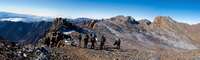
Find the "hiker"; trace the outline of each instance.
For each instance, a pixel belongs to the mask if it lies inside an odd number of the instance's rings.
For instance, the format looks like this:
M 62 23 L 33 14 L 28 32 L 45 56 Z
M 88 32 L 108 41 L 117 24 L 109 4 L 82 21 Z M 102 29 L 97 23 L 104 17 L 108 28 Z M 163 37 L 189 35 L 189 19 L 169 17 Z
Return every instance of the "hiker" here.
M 95 49 L 96 41 L 96 36 L 93 32 L 91 35 L 90 33 L 91 39 L 91 49 Z
M 104 46 L 106 39 L 103 35 L 101 38 L 100 45 L 100 50 L 104 49 Z
M 46 38 L 45 39 L 44 45 L 45 43 L 49 48 L 50 44 L 50 38 L 48 37 Z
M 82 35 L 80 33 L 78 37 L 79 41 L 79 47 L 81 47 L 82 43 L 81 45 L 82 41 Z
M 87 33 L 84 39 L 84 48 L 87 48 L 88 43 L 89 39 L 89 35 Z
M 117 39 L 113 45 L 114 45 L 118 46 L 115 48 L 120 49 L 121 40 L 119 38 L 118 41 Z

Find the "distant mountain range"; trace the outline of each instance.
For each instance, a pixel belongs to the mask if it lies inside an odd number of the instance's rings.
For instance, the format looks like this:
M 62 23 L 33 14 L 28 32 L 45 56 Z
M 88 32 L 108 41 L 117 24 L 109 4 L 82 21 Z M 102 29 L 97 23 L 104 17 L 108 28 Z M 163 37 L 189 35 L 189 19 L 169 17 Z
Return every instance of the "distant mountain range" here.
M 52 18 L 47 17 L 43 17 L 30 15 L 20 14 L 12 13 L 4 12 L 0 12 L 0 36 L 10 41 L 18 42 L 21 41 L 19 42 L 26 41 L 33 42 L 39 39 L 39 36 L 43 35 L 45 31 L 49 30 L 48 29 L 51 24 Z

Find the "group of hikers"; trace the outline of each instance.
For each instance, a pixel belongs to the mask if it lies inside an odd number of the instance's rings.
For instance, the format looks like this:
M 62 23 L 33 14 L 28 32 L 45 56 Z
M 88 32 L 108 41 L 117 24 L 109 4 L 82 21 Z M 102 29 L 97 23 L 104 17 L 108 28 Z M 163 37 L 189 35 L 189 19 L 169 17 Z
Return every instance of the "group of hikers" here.
M 105 46 L 106 38 L 103 34 L 99 40 L 98 41 L 96 34 L 92 33 L 87 33 L 89 34 L 84 34 L 84 37 L 83 35 L 82 37 L 80 33 L 79 40 L 79 47 L 82 47 L 82 44 L 84 48 L 88 48 L 89 45 L 89 48 L 93 49 L 97 49 L 98 45 L 97 42 L 100 42 L 99 47 L 100 51 L 101 50 L 105 49 Z M 118 41 L 117 39 L 113 45 L 116 45 L 116 48 L 119 49 L 120 49 L 121 40 L 119 38 Z M 91 43 L 90 45 L 88 44 Z

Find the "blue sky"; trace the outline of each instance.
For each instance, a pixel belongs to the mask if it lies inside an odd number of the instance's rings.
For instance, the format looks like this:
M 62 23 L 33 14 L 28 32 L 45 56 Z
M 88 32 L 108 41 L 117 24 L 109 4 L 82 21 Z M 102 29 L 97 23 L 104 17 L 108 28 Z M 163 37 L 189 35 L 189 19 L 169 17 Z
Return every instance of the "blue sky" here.
M 0 0 L 0 11 L 4 11 L 20 13 L 37 15 L 46 16 L 54 16 L 52 17 L 61 16 L 71 18 L 83 17 L 94 18 L 99 18 L 97 19 L 103 18 L 107 18 L 112 17 L 118 15 L 133 16 L 136 20 L 143 19 L 148 19 L 152 21 L 153 20 L 155 16 L 169 16 L 173 18 L 174 20 L 182 22 L 191 23 L 199 23 L 200 21 L 200 0 Z

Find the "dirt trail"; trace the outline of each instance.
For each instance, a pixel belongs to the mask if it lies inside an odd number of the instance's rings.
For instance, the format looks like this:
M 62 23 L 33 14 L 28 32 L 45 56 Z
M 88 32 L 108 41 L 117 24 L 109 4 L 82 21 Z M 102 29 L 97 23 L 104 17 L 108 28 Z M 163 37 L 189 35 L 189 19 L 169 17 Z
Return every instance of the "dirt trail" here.
M 65 47 L 59 48 L 54 48 L 53 51 L 57 53 L 54 54 L 58 54 L 61 56 L 59 56 L 60 58 L 58 59 L 63 60 L 131 60 L 129 59 L 135 60 L 139 59 L 140 60 L 147 60 L 151 59 L 152 55 L 149 53 L 143 51 L 135 50 L 127 51 L 123 50 L 125 51 L 119 50 L 108 51 L 104 50 L 97 50 L 91 49 L 81 48 L 69 46 Z
M 64 49 L 66 54 L 69 55 L 74 56 L 79 60 L 113 60 L 111 55 L 110 57 L 109 55 L 111 54 L 106 53 L 106 51 L 97 50 L 89 49 L 81 48 L 66 46 L 68 47 L 62 48 Z M 74 60 L 76 60 L 75 58 Z

